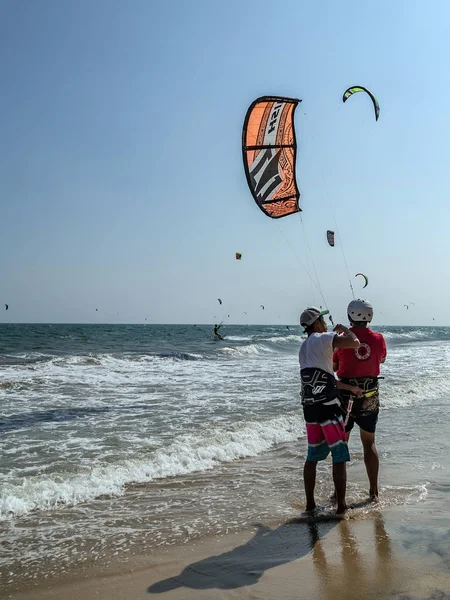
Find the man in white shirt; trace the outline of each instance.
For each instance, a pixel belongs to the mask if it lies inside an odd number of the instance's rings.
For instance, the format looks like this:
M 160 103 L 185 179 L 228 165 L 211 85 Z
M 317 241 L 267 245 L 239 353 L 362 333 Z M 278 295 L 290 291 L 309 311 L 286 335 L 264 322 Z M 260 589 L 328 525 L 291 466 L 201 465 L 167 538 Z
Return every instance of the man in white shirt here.
M 335 379 L 332 360 L 334 350 L 341 348 L 358 348 L 360 343 L 356 335 L 343 325 L 338 325 L 329 333 L 323 315 L 328 314 L 328 310 L 322 311 L 312 306 L 301 313 L 300 322 L 308 336 L 301 346 L 299 353 L 300 370 L 302 386 L 302 401 L 308 441 L 308 453 L 304 467 L 304 482 L 306 498 L 306 511 L 313 511 L 316 507 L 314 496 L 317 462 L 326 458 L 331 451 L 333 466 L 333 479 L 336 491 L 337 514 L 342 514 L 347 508 L 345 500 L 346 488 L 346 462 L 350 460 L 346 438 L 345 428 L 337 388 L 347 389 L 359 397 L 363 393 L 360 388 L 341 383 Z

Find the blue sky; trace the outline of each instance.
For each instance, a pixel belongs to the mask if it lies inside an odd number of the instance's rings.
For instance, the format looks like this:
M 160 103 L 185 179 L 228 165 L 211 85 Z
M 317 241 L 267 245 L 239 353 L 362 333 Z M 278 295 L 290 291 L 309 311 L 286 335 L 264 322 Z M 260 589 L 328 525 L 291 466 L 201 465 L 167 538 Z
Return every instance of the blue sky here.
M 0 95 L 1 301 L 11 305 L 0 317 L 4 322 L 127 322 L 206 323 L 222 317 L 233 323 L 295 323 L 306 304 L 323 304 L 305 269 L 313 255 L 322 291 L 336 320 L 343 320 L 351 295 L 341 249 L 327 247 L 325 230 L 338 228 L 351 276 L 362 270 L 371 280 L 364 293 L 358 280 L 352 280 L 357 295 L 373 301 L 377 324 L 450 324 L 445 307 L 450 290 L 447 266 L 450 255 L 449 105 L 450 4 L 443 2 L 351 2 L 186 1 L 45 0 L 41 2 L 0 0 L 0 61 L 3 91 Z M 251 101 L 266 93 L 303 98 L 295 122 L 298 141 L 297 176 L 303 213 L 273 221 L 259 211 L 246 186 L 240 147 L 243 118 Z M 361 94 L 342 105 L 343 90 L 356 84 L 369 87 L 380 100 L 381 116 L 376 124 L 370 100 Z M 243 252 L 242 262 L 235 261 L 235 251 Z

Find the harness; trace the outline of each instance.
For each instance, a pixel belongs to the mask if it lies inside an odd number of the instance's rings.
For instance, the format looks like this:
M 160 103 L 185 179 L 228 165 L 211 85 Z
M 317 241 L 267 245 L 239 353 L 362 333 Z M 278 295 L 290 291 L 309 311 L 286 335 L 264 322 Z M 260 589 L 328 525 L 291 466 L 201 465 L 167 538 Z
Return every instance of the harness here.
M 319 368 L 305 368 L 300 370 L 301 376 L 301 394 L 302 404 L 305 406 L 327 402 L 339 397 L 335 377 L 329 373 Z
M 363 388 L 364 392 L 362 398 L 358 398 L 350 392 L 346 390 L 340 390 L 340 395 L 345 398 L 347 396 L 348 400 L 345 420 L 343 424 L 347 425 L 355 401 L 361 401 L 361 405 L 360 409 L 362 413 L 370 414 L 374 409 L 371 405 L 371 402 L 364 402 L 367 400 L 374 399 L 373 403 L 375 410 L 378 406 L 378 396 L 379 392 L 378 379 L 384 379 L 384 377 L 370 376 L 369 377 L 351 378 L 342 378 L 340 381 Z

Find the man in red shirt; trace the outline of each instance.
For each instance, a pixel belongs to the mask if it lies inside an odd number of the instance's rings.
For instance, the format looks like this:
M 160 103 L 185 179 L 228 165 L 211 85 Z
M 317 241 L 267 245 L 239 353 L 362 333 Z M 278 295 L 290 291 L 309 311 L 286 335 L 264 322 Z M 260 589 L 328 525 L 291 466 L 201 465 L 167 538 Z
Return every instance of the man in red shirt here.
M 347 410 L 346 431 L 348 440 L 355 422 L 359 426 L 361 439 L 364 451 L 364 459 L 370 485 L 369 494 L 373 500 L 378 500 L 378 482 L 379 460 L 375 442 L 375 433 L 379 410 L 379 399 L 378 378 L 380 371 L 380 365 L 386 361 L 386 344 L 383 335 L 372 331 L 368 326 L 373 317 L 373 309 L 370 303 L 364 300 L 352 300 L 348 306 L 347 310 L 352 332 L 360 339 L 360 346 L 356 349 L 337 349 L 333 356 L 333 368 L 340 381 L 364 389 L 364 397 L 356 398 L 344 389 L 340 393 L 344 410 Z

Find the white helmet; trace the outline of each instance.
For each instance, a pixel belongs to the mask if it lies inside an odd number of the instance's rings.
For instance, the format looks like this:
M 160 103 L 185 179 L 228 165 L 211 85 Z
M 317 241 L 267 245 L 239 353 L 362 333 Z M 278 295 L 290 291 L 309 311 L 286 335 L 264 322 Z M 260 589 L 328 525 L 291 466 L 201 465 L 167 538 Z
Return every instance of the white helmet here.
M 373 316 L 373 309 L 372 305 L 368 301 L 357 299 L 350 302 L 347 309 L 348 317 L 351 321 L 356 322 L 364 322 L 371 323 Z

